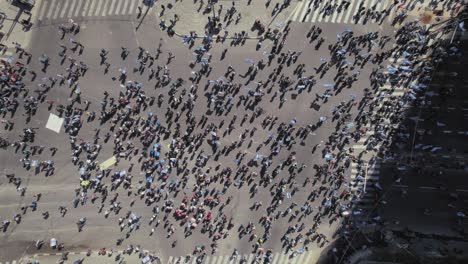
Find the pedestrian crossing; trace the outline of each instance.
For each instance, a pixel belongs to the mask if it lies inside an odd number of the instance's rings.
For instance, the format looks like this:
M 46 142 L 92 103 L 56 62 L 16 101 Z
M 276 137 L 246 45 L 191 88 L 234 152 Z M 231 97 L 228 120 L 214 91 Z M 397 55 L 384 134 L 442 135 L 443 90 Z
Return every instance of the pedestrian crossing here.
M 382 12 L 389 9 L 392 1 L 388 0 L 361 0 L 363 1 L 356 0 L 348 1 L 349 5 L 343 4 L 344 0 L 333 0 L 329 1 L 323 0 L 318 5 L 314 5 L 315 0 L 303 0 L 299 2 L 293 12 L 291 18 L 292 21 L 317 23 L 321 22 L 330 23 L 339 23 L 344 24 L 353 23 L 353 16 L 357 13 L 361 6 L 360 3 L 363 2 L 362 7 L 369 9 L 375 6 L 375 11 Z M 335 11 L 326 14 L 325 10 L 329 5 Z M 341 4 L 343 6 L 339 8 Z
M 379 182 L 380 176 L 381 161 L 379 160 L 371 164 L 367 163 L 360 166 L 356 163 L 351 163 L 350 188 L 352 192 L 361 194 L 360 195 L 356 204 L 356 208 L 353 212 L 353 218 L 355 222 L 369 222 L 369 212 L 372 212 L 377 206 L 378 199 L 376 199 L 379 192 L 383 190 Z M 379 92 L 384 92 L 388 95 L 384 99 L 380 101 L 374 112 L 381 108 L 385 102 L 391 97 L 403 97 L 408 88 L 401 86 L 392 86 L 387 79 L 386 83 L 378 88 Z M 375 148 L 380 149 L 381 142 L 373 146 L 373 148 L 368 148 L 367 144 L 370 136 L 374 135 L 376 132 L 370 124 L 366 124 L 365 127 L 369 129 L 352 147 L 356 152 L 356 154 Z M 383 71 L 386 75 L 391 68 L 397 68 L 403 64 L 406 59 L 401 57 L 394 61 L 391 57 L 388 61 L 387 71 Z M 383 118 L 383 120 L 380 124 L 388 125 L 392 124 L 388 118 Z M 368 157 L 364 157 L 365 161 L 370 159 Z
M 315 263 L 314 254 L 310 251 L 306 251 L 302 253 L 297 252 L 297 254 L 293 255 L 293 252 L 286 253 L 278 253 L 272 254 L 270 264 L 302 264 Z M 255 263 L 264 263 L 265 257 L 261 255 L 249 254 L 250 255 L 237 256 L 237 258 L 233 258 L 229 255 L 221 256 L 209 256 L 205 257 L 202 263 L 207 264 L 240 264 L 243 256 L 247 260 L 246 264 Z M 196 258 L 192 256 L 187 263 L 185 257 L 175 257 L 171 256 L 168 260 L 167 264 L 185 263 L 192 264 L 196 264 Z
M 0 264 L 17 264 L 17 261 L 15 260 L 13 261 L 9 262 L 11 261 L 1 262 L 0 260 Z
M 402 1 L 397 5 L 394 4 L 394 0 L 313 0 L 300 0 L 297 4 L 291 15 L 291 20 L 296 22 L 327 23 L 356 24 L 355 15 L 359 13 L 363 14 L 369 10 L 380 13 L 382 15 L 389 14 L 384 20 L 391 22 L 394 18 L 396 16 L 402 12 L 410 12 L 413 10 L 420 10 L 428 5 L 430 1 L 426 1 L 422 2 L 417 0 L 410 0 Z M 364 16 L 363 16 L 357 21 L 362 21 Z M 327 13 L 327 9 L 332 10 L 331 12 Z M 369 24 L 372 20 L 368 20 Z M 317 5 L 314 3 L 320 3 Z
M 36 14 L 32 16 L 41 21 L 48 20 L 66 19 L 83 17 L 84 18 L 88 18 L 92 17 L 96 18 L 100 17 L 117 16 L 132 16 L 137 14 L 138 5 L 142 2 L 137 0 L 43 0 L 38 3 Z
M 370 166 L 361 166 L 361 168 L 358 168 L 358 164 L 354 163 L 351 164 L 351 175 L 350 188 L 352 192 L 360 194 L 358 198 L 352 211 L 351 217 L 356 224 L 365 223 L 369 223 L 369 217 L 371 212 L 375 210 L 378 206 L 378 193 L 382 190 L 379 181 L 380 169 L 381 163 L 379 162 Z

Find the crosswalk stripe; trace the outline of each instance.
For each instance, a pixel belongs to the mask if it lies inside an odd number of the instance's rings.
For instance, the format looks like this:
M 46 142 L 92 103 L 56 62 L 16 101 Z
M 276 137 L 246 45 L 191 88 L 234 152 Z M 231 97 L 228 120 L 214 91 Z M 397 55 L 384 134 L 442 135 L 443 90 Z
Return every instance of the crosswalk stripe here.
M 292 17 L 292 21 L 298 21 L 300 20 L 299 15 L 302 10 L 302 8 L 304 4 L 304 2 L 298 2 L 298 5 L 297 3 L 295 10 L 294 8 L 294 13 Z
M 56 8 L 55 2 L 57 1 L 55 0 L 51 0 L 53 1 L 49 2 L 50 9 L 49 7 L 48 10 L 46 18 L 50 18 L 53 13 L 54 9 L 55 8 Z
M 68 18 L 73 16 L 74 10 L 75 12 L 77 8 L 78 10 L 78 6 L 75 5 L 79 4 L 78 5 L 82 2 L 78 0 L 71 0 L 72 2 L 68 10 L 66 17 Z
M 98 16 L 99 12 L 100 13 L 102 6 L 104 2 L 105 1 L 100 0 L 96 0 L 98 1 L 98 3 L 95 10 L 94 15 L 94 16 Z
M 299 19 L 300 21 L 304 20 L 304 15 L 305 16 L 306 16 L 308 8 L 307 9 L 307 4 L 304 3 L 301 9 L 302 13 L 301 11 Z M 307 16 L 309 17 L 310 16 L 310 12 Z M 307 21 L 307 17 L 305 20 L 306 21 Z
M 87 12 L 88 8 L 89 10 L 90 5 L 92 2 L 92 0 L 84 0 L 86 1 L 84 6 L 83 6 L 81 15 L 84 16 L 86 16 Z
M 82 8 L 86 5 L 88 0 L 77 0 L 77 4 L 74 8 L 72 12 L 73 12 L 72 15 L 73 17 L 77 17 L 80 11 L 82 11 Z
M 133 13 L 135 6 L 135 2 L 137 1 L 130 1 L 131 4 L 128 10 L 128 13 L 126 14 L 134 14 L 134 11 Z
M 195 257 L 193 258 L 192 259 L 191 264 L 196 264 L 196 259 L 198 258 Z
M 42 19 L 42 17 L 44 13 L 45 9 L 46 11 L 46 6 L 48 2 L 49 1 L 46 0 L 42 1 L 40 7 L 39 5 L 39 9 L 37 13 L 37 17 L 38 19 Z
M 221 257 L 217 264 L 228 263 L 236 263 L 232 261 L 231 260 L 231 256 L 222 256 L 222 259 Z
M 120 14 L 126 14 L 126 11 L 129 9 L 127 9 L 130 2 L 129 1 L 125 1 L 125 3 L 123 7 L 123 9 L 122 9 Z
M 352 19 L 352 14 L 354 10 L 358 4 L 358 1 L 351 1 L 351 2 L 348 8 L 347 13 L 345 17 L 343 22 L 348 22 L 350 18 L 350 15 Z
M 217 263 L 222 256 L 211 256 L 210 258 L 212 259 L 207 259 L 206 263 L 209 264 L 217 264 Z
M 273 257 L 271 264 L 277 264 L 278 261 L 280 256 L 278 255 L 280 254 L 275 254 Z
M 309 252 L 307 255 L 307 256 L 304 261 L 303 263 L 306 264 L 312 263 L 312 262 L 311 258 L 313 254 L 311 253 L 313 252 Z
M 100 3 L 100 0 L 89 0 L 91 1 L 91 5 L 90 6 L 87 10 L 87 12 L 86 16 L 93 16 L 93 12 L 96 10 L 95 5 L 96 7 L 96 3 Z
M 63 5 L 63 2 L 59 0 L 56 5 L 56 8 L 53 14 L 52 19 L 54 19 L 58 18 L 58 16 L 60 12 Z
M 103 10 L 102 11 L 101 16 L 105 16 L 107 11 L 110 9 L 110 1 L 112 0 L 102 0 L 105 1 L 103 6 Z
M 111 0 L 110 6 L 108 10 L 108 15 L 114 14 L 114 10 L 115 11 L 114 9 L 116 8 L 116 1 L 119 1 L 117 0 Z
M 254 261 L 255 257 L 255 255 L 253 254 L 249 254 L 248 258 L 247 259 L 247 263 L 252 263 Z
M 280 264 L 285 263 L 287 261 L 287 257 L 286 254 L 280 254 L 279 263 Z
M 118 0 L 118 4 L 116 5 L 116 9 L 114 11 L 117 16 L 119 13 L 123 2 L 127 2 L 123 0 Z
M 366 11 L 372 7 L 373 3 L 372 4 L 373 0 L 365 0 L 367 1 L 364 6 L 366 8 L 364 10 Z
M 344 21 L 345 20 L 343 20 L 346 15 L 346 14 L 350 12 L 350 8 L 348 7 L 349 8 L 345 10 L 344 7 L 343 7 L 341 12 L 337 18 L 336 23 L 340 23 Z
M 65 13 L 66 12 L 69 5 L 72 0 L 66 0 L 65 2 L 64 0 L 64 5 L 62 6 L 61 11 L 59 17 L 62 18 L 64 17 Z
M 343 11 L 343 9 L 340 14 L 337 12 L 337 10 L 339 6 L 340 5 L 338 5 L 332 15 L 331 22 L 334 23 L 336 22 L 337 18 Z
M 312 20 L 311 21 L 312 23 L 316 22 L 317 18 L 317 16 L 319 16 L 320 9 L 321 9 L 324 4 L 325 1 L 322 1 L 318 6 L 313 12 Z
M 102 11 L 101 16 L 105 16 L 106 12 L 109 8 L 109 6 L 110 0 L 103 0 L 101 1 L 105 1 L 103 6 L 103 10 Z
M 204 258 L 203 263 L 208 264 L 239 264 L 241 259 L 244 258 L 248 261 L 245 262 L 249 264 L 254 263 L 264 263 L 264 256 L 259 257 L 255 254 L 249 254 L 247 255 L 240 255 L 236 258 L 233 258 L 229 255 L 209 255 Z M 284 253 L 280 252 L 273 254 L 271 260 L 270 264 L 311 264 L 312 262 L 313 252 L 309 251 L 306 251 L 301 254 L 298 254 L 294 257 L 291 255 L 293 252 Z M 361 199 L 358 201 L 359 207 L 364 208 L 372 208 L 374 205 L 374 198 L 372 194 L 366 193 L 367 198 Z M 174 264 L 178 261 L 184 262 L 184 257 L 178 256 L 170 256 L 165 263 L 170 264 Z M 187 263 L 196 264 L 196 257 L 194 257 Z M 357 190 L 359 188 L 353 188 L 353 190 Z
M 382 12 L 386 7 L 389 1 L 382 0 L 380 3 L 379 7 L 376 9 L 380 12 Z

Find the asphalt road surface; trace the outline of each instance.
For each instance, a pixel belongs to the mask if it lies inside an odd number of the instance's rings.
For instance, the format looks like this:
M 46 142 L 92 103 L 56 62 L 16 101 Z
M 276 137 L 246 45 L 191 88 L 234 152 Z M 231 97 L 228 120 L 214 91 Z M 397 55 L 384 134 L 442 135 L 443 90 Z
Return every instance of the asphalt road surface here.
M 292 86 L 281 104 L 278 84 L 271 80 L 270 73 L 279 67 L 276 56 L 271 65 L 257 71 L 254 77 L 248 71 L 249 66 L 267 58 L 273 44 L 267 39 L 259 47 L 257 39 L 246 39 L 242 45 L 230 45 L 231 38 L 222 43 L 214 42 L 203 62 L 209 61 L 209 74 L 201 78 L 193 94 L 196 99 L 190 113 L 198 121 L 206 115 L 205 124 L 195 126 L 195 134 L 208 133 L 208 139 L 216 132 L 219 148 L 215 154 L 210 143 L 204 140 L 194 154 L 184 153 L 189 171 L 187 185 L 169 193 L 156 172 L 153 187 L 162 190 L 162 201 L 148 206 L 139 194 L 146 184 L 145 169 L 141 167 L 140 153 L 148 151 L 137 138 L 130 139 L 119 136 L 120 122 L 110 134 L 109 141 L 103 142 L 104 136 L 111 128 L 110 121 L 100 125 L 99 118 L 103 99 L 115 98 L 117 103 L 124 102 L 126 89 L 118 80 L 124 69 L 128 72 L 126 81 L 139 82 L 148 100 L 153 96 L 156 102 L 132 116 L 142 122 L 151 115 L 157 115 L 172 136 L 165 138 L 162 134 L 157 141 L 167 169 L 168 153 L 173 153 L 173 133 L 179 124 L 182 138 L 187 128 L 187 109 L 176 122 L 167 122 L 168 99 L 171 85 L 161 86 L 151 76 L 150 65 L 138 72 L 140 46 L 154 56 L 159 45 L 161 52 L 151 68 L 166 66 L 173 85 L 177 78 L 184 79 L 175 96 L 189 102 L 188 94 L 195 85 L 191 80 L 200 69 L 200 65 L 190 66 L 195 60 L 194 50 L 202 45 L 202 29 L 196 27 L 199 37 L 191 48 L 177 35 L 171 37 L 157 25 L 161 20 L 154 10 L 145 18 L 133 1 L 87 1 L 81 4 L 73 1 L 63 2 L 61 7 L 52 0 L 42 2 L 33 11 L 35 24 L 28 32 L 14 31 L 9 37 L 9 42 L 24 40 L 21 47 L 32 54 L 32 59 L 20 58 L 13 47 L 7 50 L 14 60 L 25 63 L 27 68 L 23 78 L 30 96 L 38 96 L 43 88 L 37 84 L 51 85 L 47 77 L 66 76 L 72 59 L 87 64 L 87 70 L 74 85 L 53 85 L 28 122 L 24 98 L 20 96 L 18 110 L 11 119 L 9 112 L 4 118 L 15 123 L 11 130 L 6 123 L 0 135 L 11 142 L 20 142 L 24 127 L 35 130 L 34 141 L 2 150 L 0 165 L 3 175 L 0 179 L 0 220 L 10 219 L 11 223 L 0 236 L 0 261 L 12 261 L 36 254 L 57 253 L 46 245 L 37 251 L 35 241 L 55 238 L 66 247 L 63 251 L 78 252 L 103 248 L 119 250 L 136 245 L 160 257 L 164 263 L 192 254 L 196 245 L 204 245 L 210 254 L 211 235 L 200 232 L 202 220 L 191 236 L 184 237 L 184 226 L 170 214 L 167 227 L 162 211 L 156 218 L 162 222 L 156 226 L 157 220 L 150 222 L 155 205 L 161 208 L 164 199 L 173 199 L 177 209 L 185 196 L 191 200 L 200 183 L 196 175 L 201 173 L 211 179 L 228 167 L 234 172 L 260 154 L 267 158 L 272 152 L 265 142 L 271 133 L 278 135 L 278 124 L 289 124 L 297 130 L 317 123 L 322 116 L 328 120 L 312 131 L 307 131 L 304 141 L 295 136 L 294 144 L 287 146 L 285 142 L 277 155 L 272 156 L 269 174 L 280 164 L 287 163 L 293 154 L 298 167 L 297 176 L 284 185 L 282 203 L 277 207 L 284 212 L 294 202 L 297 210 L 308 200 L 314 214 L 307 216 L 304 232 L 317 223 L 317 234 L 323 234 L 323 238 L 308 245 L 307 250 L 300 244 L 285 252 L 282 238 L 288 227 L 302 222 L 296 219 L 289 221 L 290 215 L 274 221 L 267 241 L 258 243 L 262 249 L 272 249 L 272 263 L 312 263 L 318 258 L 338 227 L 339 220 L 330 224 L 327 215 L 318 223 L 313 216 L 324 207 L 325 197 L 338 196 L 352 180 L 348 172 L 343 184 L 333 194 L 330 181 L 312 180 L 316 172 L 313 166 L 326 164 L 324 146 L 337 125 L 332 118 L 337 105 L 362 100 L 364 89 L 370 86 L 369 75 L 375 66 L 371 63 L 348 71 L 359 76 L 353 85 L 311 107 L 311 102 L 333 85 L 337 69 L 332 66 L 321 79 L 314 71 L 323 61 L 331 61 L 329 47 L 347 30 L 358 36 L 377 31 L 380 36 L 393 36 L 395 29 L 386 18 L 382 24 L 372 23 L 361 25 L 330 23 L 327 19 L 296 21 L 303 3 L 292 3 L 280 14 L 285 19 L 294 15 L 282 52 L 291 54 L 297 52 L 297 61 L 286 65 L 276 79 L 283 77 L 297 78 L 296 66 L 304 63 L 305 76 L 316 75 L 314 85 L 300 93 Z M 255 257 L 254 246 L 265 230 L 258 222 L 271 202 L 275 186 L 288 179 L 287 165 L 269 185 L 259 187 L 255 196 L 251 191 L 254 186 L 246 181 L 242 186 L 232 185 L 220 198 L 222 205 L 230 195 L 232 200 L 220 214 L 220 205 L 205 210 L 212 212 L 212 218 L 224 214 L 234 225 L 225 237 L 217 241 L 217 253 L 205 257 L 205 263 L 227 263 L 235 248 L 251 262 Z M 100 212 L 101 194 L 92 202 L 92 188 L 86 202 L 73 208 L 73 201 L 83 195 L 78 164 L 73 162 L 71 139 L 84 146 L 88 142 L 91 146 L 99 129 L 97 144 L 101 147 L 96 158 L 88 158 L 82 152 L 79 161 L 100 164 L 113 156 L 117 137 L 125 145 L 134 145 L 135 151 L 110 168 L 112 172 L 101 181 L 110 187 L 112 174 L 125 170 L 126 176 L 131 175 L 131 188 L 117 188 L 118 200 L 122 208 L 118 214 L 111 210 L 112 191 Z M 232 111 L 225 111 L 219 115 L 213 112 L 213 80 L 223 80 L 229 65 L 236 73 L 233 82 L 242 85 L 233 100 Z M 58 115 L 57 106 L 71 104 L 83 112 L 81 127 L 75 138 L 70 138 L 63 125 L 58 133 L 44 127 L 51 113 Z M 21 160 L 27 155 L 31 161 L 53 160 L 55 169 L 50 176 L 35 168 L 25 169 Z M 139 219 L 139 229 L 128 232 L 130 224 L 121 231 L 118 220 L 130 211 Z M 256 106 L 239 100 L 240 95 L 247 97 L 254 92 L 259 81 L 263 81 L 262 98 Z M 317 40 L 311 44 L 306 36 L 312 25 L 321 26 L 324 43 L 316 50 Z M 79 32 L 66 34 L 62 39 L 58 27 L 72 17 L 80 28 Z M 191 29 L 189 15 L 180 13 L 182 26 L 174 28 L 186 35 Z M 165 180 L 168 185 L 183 182 L 182 175 L 173 168 Z M 251 220 L 257 229 L 242 237 L 237 236 L 239 227 L 248 225 Z M 250 28 L 256 16 L 251 14 L 237 26 L 238 31 Z M 217 181 L 208 186 L 209 197 L 222 190 L 224 183 Z M 233 133 L 223 133 L 235 114 L 237 119 Z M 276 125 L 260 125 L 267 116 L 277 116 Z M 235 142 L 244 142 L 228 153 L 220 154 L 221 150 Z M 50 65 L 43 71 L 39 56 L 47 54 Z M 6 176 L 12 174 L 22 179 L 18 189 Z M 30 146 L 44 146 L 42 153 L 27 152 Z M 105 47 L 108 69 L 101 62 L 100 52 Z M 86 224 L 80 233 L 75 222 L 86 217 Z M 135 105 L 136 97 L 130 98 L 131 103 L 118 111 L 124 112 Z M 209 159 L 204 166 L 197 165 L 197 159 L 204 155 Z M 65 45 L 67 57 L 61 65 L 61 45 Z M 82 43 L 84 51 L 73 50 L 74 42 Z M 308 199 L 310 193 L 321 189 L 317 199 Z M 248 175 L 261 168 L 250 163 Z M 19 225 L 11 219 L 18 213 L 22 216 Z M 370 8 L 378 2 L 365 0 L 365 8 Z M 60 205 L 69 208 L 63 217 L 59 212 Z M 36 211 L 29 207 L 39 194 Z M 130 52 L 124 60 L 121 56 L 123 46 Z M 86 119 L 94 110 L 97 116 L 92 122 Z M 239 4 L 239 11 L 248 12 L 249 6 Z M 263 114 L 251 120 L 253 113 L 260 109 Z M 167 236 L 172 223 L 175 228 L 174 235 Z M 276 2 L 272 2 L 266 14 L 272 18 L 270 13 Z M 164 94 L 164 101 L 158 106 L 157 97 Z M 379 10 L 390 7 L 386 0 L 384 5 L 378 5 Z M 251 209 L 255 202 L 262 202 L 258 209 Z M 390 40 L 384 50 L 391 48 L 395 41 Z M 99 174 L 99 170 L 91 171 L 92 179 Z M 329 17 L 336 23 L 341 15 Z M 192 3 L 185 3 L 183 8 L 193 8 Z M 302 187 L 307 177 L 313 182 Z M 78 90 L 81 100 L 74 102 Z M 46 220 L 42 213 L 48 211 L 50 215 Z M 284 27 L 286 21 L 274 21 Z M 203 198 L 193 204 L 200 207 Z M 123 239 L 122 245 L 116 245 L 117 239 Z M 34 70 L 38 76 L 33 77 L 29 70 Z M 358 113 L 352 110 L 350 120 Z M 198 24 L 201 16 L 194 14 Z M 382 52 L 377 46 L 371 51 Z M 234 175 L 229 179 L 238 184 Z M 143 17 L 143 24 L 135 30 Z M 226 1 L 223 14 L 229 5 Z M 250 115 L 241 123 L 245 114 Z M 20 188 L 26 188 L 23 196 Z M 58 149 L 52 154 L 51 147 Z M 91 103 L 87 109 L 85 101 Z

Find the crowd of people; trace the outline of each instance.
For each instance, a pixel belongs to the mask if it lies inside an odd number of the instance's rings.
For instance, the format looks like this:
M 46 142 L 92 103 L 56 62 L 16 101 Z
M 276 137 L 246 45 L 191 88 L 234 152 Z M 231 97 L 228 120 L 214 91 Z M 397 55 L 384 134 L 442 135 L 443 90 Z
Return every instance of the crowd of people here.
M 36 168 L 47 176 L 55 176 L 54 156 L 57 151 L 69 150 L 77 172 L 77 187 L 71 204 L 62 204 L 55 212 L 41 211 L 44 220 L 56 214 L 65 217 L 73 208 L 98 204 L 98 212 L 106 218 L 114 215 L 122 235 L 115 243 L 119 247 L 143 225 L 150 225 L 152 234 L 165 235 L 172 247 L 178 247 L 177 232 L 187 239 L 196 232 L 206 235 L 209 239 L 178 260 L 182 262 L 194 259 L 201 264 L 208 254 L 217 254 L 219 242 L 234 236 L 251 243 L 257 263 L 270 263 L 274 250 L 268 249 L 273 229 L 280 229 L 283 248 L 292 258 L 307 251 L 313 246 L 324 246 L 334 239 L 319 228 L 325 223 L 334 223 L 351 212 L 362 194 L 350 180 L 350 163 L 358 164 L 357 182 L 362 181 L 366 165 L 392 154 L 387 149 L 404 128 L 398 126 L 403 106 L 409 103 L 419 103 L 438 60 L 442 60 L 453 52 L 453 47 L 444 45 L 429 28 L 414 21 L 405 21 L 405 15 L 395 16 L 394 24 L 401 25 L 393 37 L 377 31 L 361 35 L 348 28 L 339 34 L 337 41 L 326 41 L 321 26 L 313 25 L 303 38 L 317 50 L 329 53 L 329 58 L 307 64 L 301 60 L 302 51 L 284 50 L 292 26 L 289 21 L 282 30 L 266 28 L 258 40 L 257 51 L 267 40 L 272 46 L 265 51 L 266 59 L 256 62 L 250 61 L 246 72 L 242 65 L 227 65 L 224 77 L 218 78 L 211 75 L 216 60 L 210 51 L 216 46 L 223 46 L 220 61 L 230 52 L 225 40 L 231 38 L 231 45 L 243 45 L 249 38 L 246 32 L 214 36 L 237 12 L 233 1 L 232 8 L 226 10 L 225 20 L 220 22 L 221 6 L 218 16 L 210 17 L 205 36 L 201 37 L 194 32 L 182 36 L 184 44 L 193 50 L 194 57 L 190 64 L 191 76 L 170 69 L 177 56 L 160 42 L 156 51 L 142 47 L 135 51 L 122 46 L 119 60 L 137 59 L 133 72 L 121 67 L 115 79 L 123 89 L 118 95 L 104 90 L 98 106 L 87 100 L 78 85 L 90 67 L 80 57 L 86 50 L 85 44 L 79 42 L 79 25 L 74 22 L 60 27 L 62 42 L 57 55 L 44 54 L 38 57 L 43 66 L 42 73 L 28 65 L 33 56 L 18 43 L 14 43 L 18 61 L 1 61 L 1 96 L 0 105 L 6 130 L 13 130 L 16 122 L 29 122 L 36 114 L 38 108 L 43 107 L 63 118 L 70 146 L 43 146 L 34 143 L 38 128 L 30 127 L 22 131 L 21 139 L 1 138 L 2 151 L 13 151 L 22 155 L 21 162 L 25 169 Z M 350 96 L 332 106 L 332 113 L 313 120 L 301 120 L 293 116 L 284 121 L 267 106 L 277 102 L 278 112 L 292 95 L 310 97 L 310 108 L 317 109 L 332 102 L 345 91 L 351 91 Z M 242 222 L 231 211 L 232 202 L 242 190 L 250 193 L 251 211 L 262 210 L 261 217 Z M 395 0 L 388 10 L 362 9 L 353 17 L 364 24 L 370 19 L 381 23 L 395 7 L 406 2 Z M 11 223 L 20 225 L 22 217 L 40 209 L 42 193 L 36 193 L 30 205 L 26 205 L 11 219 L 2 220 L 2 228 L 6 233 Z M 105 144 L 112 145 L 117 164 L 127 164 L 127 168 L 118 171 L 100 168 L 101 150 Z M 320 143 L 310 144 L 310 137 L 325 125 L 332 124 L 334 130 Z M 26 196 L 27 190 L 21 175 L 7 174 L 8 182 L 16 187 L 20 196 Z M 47 97 L 50 90 L 69 89 L 70 99 L 64 104 L 55 104 L 56 99 Z M 97 56 L 106 75 L 110 70 L 110 60 L 117 61 L 104 47 Z M 321 11 L 324 16 L 347 8 L 350 1 L 337 1 Z M 372 65 L 368 87 L 355 85 L 367 63 Z M 298 148 L 321 153 L 321 159 L 312 161 L 297 155 Z M 153 214 L 148 220 L 132 208 L 135 203 L 144 203 Z M 48 67 L 58 56 L 64 72 L 48 76 Z M 127 245 L 124 253 L 138 252 L 143 257 L 158 258 L 145 252 L 137 245 Z M 367 148 L 361 151 L 353 149 L 352 145 L 368 134 Z M 83 127 L 93 127 L 95 132 L 93 138 L 84 138 L 80 133 Z M 87 218 L 77 220 L 77 232 L 86 232 Z M 352 225 L 342 225 L 337 234 L 346 236 L 352 232 Z M 231 257 L 245 264 L 248 260 L 235 248 Z M 335 82 L 324 89 L 316 85 L 318 81 L 331 78 Z M 408 87 L 403 97 L 392 96 L 396 87 Z M 174 31 L 175 20 L 169 27 L 162 23 L 161 28 L 170 33 Z M 290 1 L 274 6 L 275 12 L 286 8 Z M 456 1 L 446 1 L 446 9 L 456 8 Z M 379 87 L 390 82 L 392 89 L 383 92 Z M 315 9 L 322 1 L 310 1 L 311 8 Z M 143 184 L 138 177 L 134 170 L 143 172 Z M 151 85 L 140 82 L 137 78 L 147 78 Z M 44 161 L 36 161 L 36 156 L 48 156 Z M 19 110 L 24 112 L 24 120 L 15 113 Z M 126 203 L 125 193 L 135 198 Z M 205 110 L 202 93 L 208 97 Z M 36 80 L 37 74 L 46 74 L 44 78 Z M 258 134 L 268 134 L 258 141 Z M 44 242 L 37 241 L 36 245 L 39 249 Z M 30 89 L 36 81 L 38 89 Z M 420 60 L 429 55 L 432 60 Z M 267 76 L 266 80 L 260 80 L 259 76 Z

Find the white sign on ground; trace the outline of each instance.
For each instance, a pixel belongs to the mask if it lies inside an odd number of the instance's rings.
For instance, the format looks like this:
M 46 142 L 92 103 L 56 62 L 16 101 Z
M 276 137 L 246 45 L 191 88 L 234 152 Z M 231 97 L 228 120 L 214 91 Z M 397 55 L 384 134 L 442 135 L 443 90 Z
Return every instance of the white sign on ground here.
M 51 113 L 47 122 L 46 127 L 46 128 L 51 130 L 57 133 L 60 133 L 60 130 L 62 126 L 64 119 L 56 115 Z
M 116 162 L 117 161 L 115 156 L 112 156 L 112 157 L 105 161 L 99 165 L 100 169 L 100 170 L 104 170 L 114 165 Z

